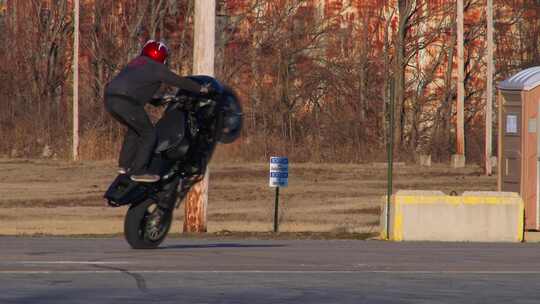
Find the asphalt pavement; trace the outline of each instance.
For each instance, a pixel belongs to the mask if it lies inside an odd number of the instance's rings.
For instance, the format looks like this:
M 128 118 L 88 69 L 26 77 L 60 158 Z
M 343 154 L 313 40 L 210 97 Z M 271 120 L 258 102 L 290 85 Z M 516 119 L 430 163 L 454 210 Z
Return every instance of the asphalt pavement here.
M 378 241 L 339 240 L 262 240 L 168 239 L 158 250 L 131 250 L 122 238 L 56 238 L 0 237 L 0 303 L 329 303 L 540 303 L 540 244 L 429 243 L 394 243 Z

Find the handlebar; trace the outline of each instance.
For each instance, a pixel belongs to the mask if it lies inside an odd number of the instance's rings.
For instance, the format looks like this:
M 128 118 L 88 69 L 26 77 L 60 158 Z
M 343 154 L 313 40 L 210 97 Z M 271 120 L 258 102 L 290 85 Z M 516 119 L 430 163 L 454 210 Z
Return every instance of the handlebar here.
M 206 97 L 198 96 L 192 96 L 180 94 L 180 95 L 165 94 L 161 97 L 155 99 L 159 100 L 158 104 L 162 106 L 166 106 L 170 104 L 176 103 L 180 106 L 185 110 L 194 110 L 202 108 L 216 103 L 216 99 Z

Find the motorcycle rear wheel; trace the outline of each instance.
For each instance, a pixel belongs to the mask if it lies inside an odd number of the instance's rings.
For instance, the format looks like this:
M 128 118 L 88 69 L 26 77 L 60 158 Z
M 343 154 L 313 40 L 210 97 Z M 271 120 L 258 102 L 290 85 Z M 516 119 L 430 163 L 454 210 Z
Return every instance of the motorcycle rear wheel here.
M 131 205 L 125 217 L 124 226 L 124 235 L 126 240 L 133 249 L 155 249 L 161 244 L 167 235 L 171 225 L 172 219 L 172 209 L 164 209 L 159 207 L 157 203 L 153 199 L 148 199 L 138 204 Z M 156 212 L 161 212 L 161 216 L 159 216 L 159 225 L 156 227 L 149 222 L 157 218 Z

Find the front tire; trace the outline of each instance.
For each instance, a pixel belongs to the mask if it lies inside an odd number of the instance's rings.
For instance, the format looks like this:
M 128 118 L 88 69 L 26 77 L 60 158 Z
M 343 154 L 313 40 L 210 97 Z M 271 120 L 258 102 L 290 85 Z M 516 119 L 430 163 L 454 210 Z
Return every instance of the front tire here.
M 171 225 L 172 219 L 172 209 L 166 209 L 160 208 L 155 200 L 151 199 L 148 199 L 138 204 L 131 205 L 125 217 L 124 228 L 124 235 L 126 240 L 133 249 L 155 249 L 161 244 L 167 235 Z M 156 225 L 155 224 L 156 219 L 160 223 Z

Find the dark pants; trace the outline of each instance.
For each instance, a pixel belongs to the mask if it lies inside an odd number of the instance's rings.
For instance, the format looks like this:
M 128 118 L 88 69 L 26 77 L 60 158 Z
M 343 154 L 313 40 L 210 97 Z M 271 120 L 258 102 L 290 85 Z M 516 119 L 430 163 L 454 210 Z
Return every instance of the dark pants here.
M 131 174 L 135 175 L 147 173 L 147 167 L 151 156 L 155 147 L 157 139 L 157 135 L 156 130 L 144 109 L 144 105 L 140 104 L 133 100 L 119 96 L 105 96 L 105 108 L 115 119 L 128 128 L 124 139 L 119 158 L 119 166 L 123 168 L 130 169 Z

